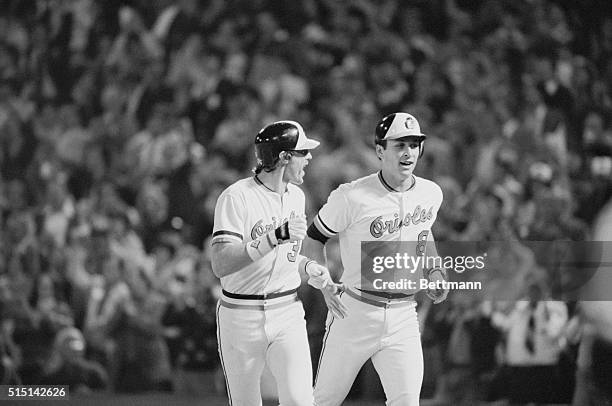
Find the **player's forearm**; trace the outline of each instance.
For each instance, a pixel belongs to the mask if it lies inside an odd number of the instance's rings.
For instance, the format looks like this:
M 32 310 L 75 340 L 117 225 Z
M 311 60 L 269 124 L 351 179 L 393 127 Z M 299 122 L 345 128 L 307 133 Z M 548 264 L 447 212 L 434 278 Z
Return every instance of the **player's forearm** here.
M 319 241 L 309 237 L 307 237 L 303 242 L 302 249 L 302 253 L 304 256 L 309 258 L 326 267 L 327 267 L 327 259 L 326 254 L 325 245 Z M 342 274 L 342 269 L 328 269 L 331 276 L 332 280 L 339 281 Z
M 304 239 L 302 247 L 302 255 L 311 259 L 322 265 L 326 265 L 325 247 L 322 243 L 309 237 Z
M 289 224 L 286 223 L 275 230 L 263 235 L 256 239 L 245 243 L 222 239 L 213 241 L 212 248 L 212 256 L 211 261 L 214 274 L 220 278 L 239 271 L 252 263 L 257 261 L 275 249 L 278 244 L 291 239 Z

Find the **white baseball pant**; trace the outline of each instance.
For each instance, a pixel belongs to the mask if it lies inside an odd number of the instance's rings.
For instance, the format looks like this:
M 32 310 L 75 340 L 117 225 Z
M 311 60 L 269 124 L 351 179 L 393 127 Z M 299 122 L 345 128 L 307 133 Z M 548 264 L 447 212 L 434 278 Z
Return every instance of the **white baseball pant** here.
M 343 319 L 335 318 L 328 312 L 325 335 L 316 378 L 314 394 L 316 406 L 338 406 L 343 402 L 363 364 L 370 358 L 380 378 L 387 400 L 387 406 L 414 406 L 419 404 L 419 398 L 423 377 L 423 357 L 415 302 L 393 303 L 384 308 L 358 300 L 352 296 L 359 294 L 351 291 L 341 294 L 350 315 Z M 385 299 L 376 298 L 381 301 Z
M 217 334 L 220 357 L 226 381 L 229 402 L 230 406 L 260 406 L 262 402 L 260 388 L 261 376 L 266 362 L 274 376 L 278 387 L 279 402 L 281 406 L 312 406 L 312 368 L 302 303 L 297 298 L 297 294 L 266 300 L 245 300 L 222 297 L 217 307 Z

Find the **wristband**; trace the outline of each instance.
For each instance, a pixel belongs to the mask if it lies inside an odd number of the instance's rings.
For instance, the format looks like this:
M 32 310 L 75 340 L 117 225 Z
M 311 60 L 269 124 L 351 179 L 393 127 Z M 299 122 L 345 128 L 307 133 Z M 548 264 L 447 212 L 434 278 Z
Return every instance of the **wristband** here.
M 316 263 L 316 261 L 306 257 L 304 257 L 304 258 L 300 263 L 300 267 L 308 276 L 307 267 L 307 266 L 313 263 Z
M 274 235 L 270 232 L 246 244 L 246 251 L 249 256 L 252 260 L 254 262 L 258 260 L 270 252 L 275 248 L 278 243 Z
M 274 233 L 276 238 L 278 242 L 278 244 L 282 244 L 290 239 L 289 229 L 289 225 L 288 222 L 286 222 L 282 224 L 282 225 L 275 229 Z

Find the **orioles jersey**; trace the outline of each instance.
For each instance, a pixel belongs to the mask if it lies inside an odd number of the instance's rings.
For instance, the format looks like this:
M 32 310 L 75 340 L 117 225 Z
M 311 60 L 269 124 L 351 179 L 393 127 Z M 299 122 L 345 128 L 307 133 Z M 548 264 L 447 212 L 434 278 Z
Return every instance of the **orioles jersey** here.
M 431 239 L 431 227 L 435 220 L 443 198 L 441 189 L 436 183 L 416 176 L 413 186 L 404 192 L 399 192 L 390 187 L 384 179 L 381 172 L 379 172 L 340 186 L 330 194 L 327 201 L 315 218 L 313 224 L 324 237 L 330 238 L 338 234 L 342 262 L 344 270 L 340 281 L 348 287 L 361 289 L 361 267 L 362 249 L 361 242 L 370 241 L 401 241 L 424 242 Z M 424 255 L 423 251 L 416 255 Z
M 305 197 L 301 188 L 289 183 L 285 192 L 281 195 L 266 187 L 256 176 L 237 181 L 222 192 L 217 201 L 214 214 L 213 243 L 220 238 L 229 239 L 243 243 L 252 241 L 265 234 L 274 230 L 289 219 L 298 216 L 303 216 L 305 212 Z M 231 293 L 260 295 L 284 291 L 296 288 L 300 285 L 300 277 L 298 271 L 298 257 L 301 247 L 301 241 L 279 245 L 263 257 L 238 271 L 220 279 L 222 288 Z

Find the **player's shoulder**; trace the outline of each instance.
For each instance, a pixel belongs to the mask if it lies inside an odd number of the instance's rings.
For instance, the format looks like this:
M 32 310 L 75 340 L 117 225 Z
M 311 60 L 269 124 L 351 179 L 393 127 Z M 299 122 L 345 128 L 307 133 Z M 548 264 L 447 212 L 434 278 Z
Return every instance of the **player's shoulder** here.
M 422 190 L 432 192 L 436 194 L 442 195 L 442 190 L 440 186 L 435 182 L 431 180 L 422 177 L 416 176 L 415 177 L 415 183 L 416 187 Z
M 375 173 L 357 179 L 346 183 L 340 184 L 336 190 L 347 195 L 352 194 L 357 194 L 362 193 L 367 190 L 376 189 L 378 182 L 377 174 Z
M 298 186 L 291 183 L 290 182 L 287 186 L 287 191 L 288 191 L 290 195 L 295 195 L 300 197 L 304 197 L 305 195 L 303 190 Z
M 256 185 L 252 177 L 248 177 L 250 178 L 245 178 L 238 180 L 225 188 L 220 194 L 219 198 L 226 197 L 238 197 L 242 196 L 247 193 L 251 190 L 256 187 Z

